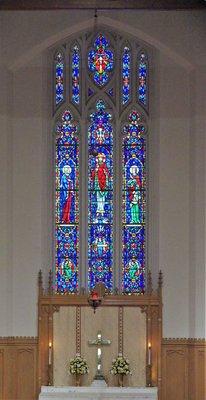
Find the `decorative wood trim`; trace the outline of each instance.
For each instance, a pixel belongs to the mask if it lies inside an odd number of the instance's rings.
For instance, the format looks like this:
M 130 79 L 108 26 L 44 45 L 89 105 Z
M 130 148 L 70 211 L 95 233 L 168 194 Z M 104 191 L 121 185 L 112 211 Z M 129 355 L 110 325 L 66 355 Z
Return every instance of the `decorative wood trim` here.
M 76 308 L 76 353 L 82 354 L 81 353 L 81 308 L 82 307 L 78 306 Z
M 163 279 L 163 275 L 161 269 L 159 273 L 158 284 L 158 285 L 159 306 L 157 310 L 158 311 L 157 320 L 157 327 L 158 331 L 157 338 L 157 377 L 158 395 L 158 399 L 160 400 L 164 400 L 162 392 L 162 335 L 163 331 L 162 314 L 163 305 L 162 302 L 162 295 Z
M 119 307 L 118 318 L 118 353 L 124 354 L 123 353 L 123 348 L 124 350 L 123 343 L 124 338 L 123 335 L 123 307 L 121 307 L 123 306 Z
M 178 345 L 189 346 L 187 345 L 196 346 L 205 346 L 206 344 L 206 339 L 202 338 L 163 338 L 162 341 L 162 345 L 172 345 L 170 346 Z
M 196 9 L 204 9 L 204 2 L 199 0 L 180 0 L 182 1 L 174 0 L 137 0 L 117 0 L 113 1 L 109 0 L 104 0 L 104 2 L 101 2 L 100 9 L 116 10 L 135 9 L 163 10 L 173 10 Z M 94 9 L 98 8 L 98 2 L 95 0 L 28 0 L 1 0 L 0 5 L 0 10 L 47 10 L 70 9 Z
M 102 302 L 102 306 L 139 306 L 139 307 L 147 305 L 149 301 L 151 305 L 155 306 L 159 306 L 159 299 L 158 294 L 154 293 L 150 296 L 146 294 L 142 295 L 109 295 L 105 296 Z M 73 294 L 57 295 L 50 296 L 46 295 L 39 298 L 39 303 L 46 306 L 51 304 L 57 306 L 85 306 L 89 307 L 88 300 L 88 295 L 77 294 Z
M 38 339 L 37 337 L 17 336 L 8 336 L 6 337 L 0 337 L 0 345 L 15 345 L 19 344 L 24 345 L 24 344 L 29 345 L 27 344 L 33 345 L 37 345 L 38 343 Z

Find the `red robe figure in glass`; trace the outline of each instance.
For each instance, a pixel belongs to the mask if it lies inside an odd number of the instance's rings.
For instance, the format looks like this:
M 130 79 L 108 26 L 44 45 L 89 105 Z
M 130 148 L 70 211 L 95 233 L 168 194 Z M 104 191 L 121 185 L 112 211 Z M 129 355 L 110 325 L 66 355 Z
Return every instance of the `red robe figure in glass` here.
M 97 207 L 96 212 L 97 218 L 99 217 L 103 217 L 105 210 L 105 204 L 108 186 L 108 182 L 109 174 L 108 169 L 106 165 L 106 158 L 105 154 L 101 153 L 99 153 L 96 157 L 96 166 L 94 170 L 92 170 L 92 172 L 91 177 L 94 184 L 94 188 L 96 195 L 97 203 Z
M 73 186 L 72 182 L 70 178 L 71 172 L 71 168 L 68 164 L 63 167 L 63 173 L 61 181 L 61 185 L 62 203 L 62 223 L 68 224 L 71 223 L 71 209 L 73 193 Z

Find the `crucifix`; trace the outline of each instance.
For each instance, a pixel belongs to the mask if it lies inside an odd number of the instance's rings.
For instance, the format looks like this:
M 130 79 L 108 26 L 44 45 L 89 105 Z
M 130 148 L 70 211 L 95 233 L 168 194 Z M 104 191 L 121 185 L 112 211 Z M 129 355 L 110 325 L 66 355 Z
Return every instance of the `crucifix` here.
M 104 378 L 102 370 L 102 349 L 101 347 L 105 345 L 110 345 L 111 343 L 111 341 L 106 339 L 104 339 L 103 340 L 102 335 L 100 330 L 97 334 L 97 339 L 95 340 L 90 340 L 88 341 L 89 345 L 93 346 L 97 346 L 97 369 L 94 380 L 104 380 Z

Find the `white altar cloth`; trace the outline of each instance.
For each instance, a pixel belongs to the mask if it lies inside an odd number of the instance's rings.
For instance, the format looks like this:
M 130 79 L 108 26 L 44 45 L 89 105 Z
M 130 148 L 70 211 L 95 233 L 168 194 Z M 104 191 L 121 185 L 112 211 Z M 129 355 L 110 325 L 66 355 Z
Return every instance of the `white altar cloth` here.
M 157 400 L 157 388 L 149 388 L 127 387 L 122 388 L 118 387 L 107 387 L 103 388 L 97 387 L 62 387 L 42 386 L 40 395 L 39 396 L 39 400 L 78 400 L 82 399 L 87 400 L 111 400 L 115 399 L 120 400 L 122 399 L 127 400 Z

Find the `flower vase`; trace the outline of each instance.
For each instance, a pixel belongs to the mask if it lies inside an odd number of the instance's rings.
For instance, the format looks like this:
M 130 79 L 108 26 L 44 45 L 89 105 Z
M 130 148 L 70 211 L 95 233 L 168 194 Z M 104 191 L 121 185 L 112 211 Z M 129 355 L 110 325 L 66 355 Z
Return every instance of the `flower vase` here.
M 75 375 L 76 381 L 76 385 L 77 387 L 81 386 L 81 374 L 77 374 Z
M 119 387 L 123 387 L 124 385 L 123 384 L 123 380 L 124 374 L 120 373 L 119 375 L 118 373 L 118 385 Z

